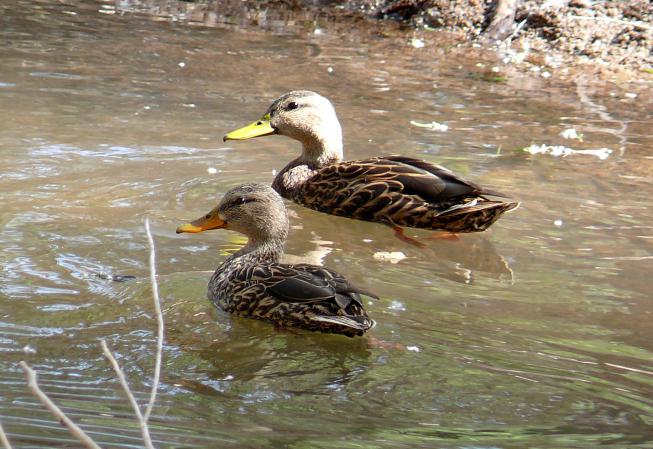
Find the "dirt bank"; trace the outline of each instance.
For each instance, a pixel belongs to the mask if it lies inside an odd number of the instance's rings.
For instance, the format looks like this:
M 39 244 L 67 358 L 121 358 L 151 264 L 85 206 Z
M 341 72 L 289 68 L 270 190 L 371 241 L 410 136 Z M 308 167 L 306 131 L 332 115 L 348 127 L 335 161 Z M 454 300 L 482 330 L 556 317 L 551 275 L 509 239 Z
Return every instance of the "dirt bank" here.
M 564 68 L 572 72 L 618 80 L 653 80 L 653 2 L 645 0 L 602 1 L 596 0 L 523 0 L 516 2 L 516 10 L 507 27 L 508 31 L 500 42 L 486 38 L 486 33 L 495 13 L 497 0 L 462 0 L 453 2 L 446 0 L 347 0 L 330 3 L 352 11 L 358 11 L 369 18 L 395 20 L 418 31 L 427 39 L 429 29 L 444 29 L 449 31 L 463 44 L 494 43 L 504 61 L 529 67 L 528 65 L 557 69 Z
M 206 26 L 257 26 L 281 32 L 298 23 L 314 23 L 325 20 L 347 35 L 354 31 L 359 34 L 404 41 L 427 52 L 445 46 L 449 49 L 454 46 L 484 62 L 495 70 L 530 72 L 542 77 L 574 81 L 581 77 L 586 81 L 635 82 L 646 85 L 653 82 L 653 2 L 646 0 L 423 0 L 205 0 L 193 2 L 170 0 L 130 0 L 116 3 L 119 10 L 136 11 L 176 20 L 198 22 Z M 499 27 L 495 27 L 497 12 L 509 4 L 508 13 Z

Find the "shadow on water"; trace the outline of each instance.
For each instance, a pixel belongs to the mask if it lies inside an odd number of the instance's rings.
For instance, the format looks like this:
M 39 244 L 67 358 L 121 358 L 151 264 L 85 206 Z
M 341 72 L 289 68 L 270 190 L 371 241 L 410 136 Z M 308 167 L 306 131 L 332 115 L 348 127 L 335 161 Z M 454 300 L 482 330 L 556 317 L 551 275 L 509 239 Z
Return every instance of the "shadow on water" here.
M 161 393 L 150 424 L 157 447 L 415 448 L 419 447 L 643 448 L 653 440 L 651 299 L 652 186 L 650 93 L 630 94 L 618 87 L 560 86 L 554 79 L 511 74 L 499 81 L 490 79 L 473 54 L 459 55 L 445 42 L 435 48 L 414 49 L 399 31 L 384 32 L 376 22 L 352 33 L 349 23 L 305 11 L 243 10 L 241 3 L 154 1 L 43 2 L 4 2 L 0 9 L 0 108 L 0 197 L 0 420 L 16 447 L 72 447 L 72 439 L 27 391 L 18 362 L 24 359 L 38 370 L 44 389 L 104 447 L 141 447 L 139 430 L 97 343 L 104 337 L 116 351 L 140 401 L 146 402 L 152 370 L 154 337 L 143 218 L 150 217 L 157 246 L 157 262 L 166 323 L 166 340 Z M 523 204 L 482 234 L 461 236 L 459 241 L 429 240 L 425 250 L 405 245 L 384 226 L 332 217 L 289 204 L 291 227 L 286 260 L 325 264 L 346 274 L 353 282 L 382 296 L 366 306 L 378 325 L 368 337 L 357 339 L 300 332 L 280 332 L 267 323 L 231 317 L 214 309 L 206 299 L 206 282 L 217 264 L 244 242 L 230 231 L 180 237 L 173 232 L 179 223 L 207 212 L 227 189 L 246 181 L 266 182 L 299 152 L 296 143 L 277 137 L 223 145 L 221 135 L 260 116 L 274 97 L 294 88 L 312 88 L 333 99 L 344 128 L 346 158 L 398 153 L 439 163 L 479 183 L 511 194 Z M 564 145 L 577 150 L 612 149 L 605 159 L 581 152 L 564 157 L 520 151 L 531 144 Z M 583 141 L 566 139 L 559 134 L 570 127 L 583 133 Z M 447 132 L 413 124 L 446 123 Z M 410 235 L 427 240 L 428 232 L 409 230 Z M 383 253 L 402 255 L 390 261 Z

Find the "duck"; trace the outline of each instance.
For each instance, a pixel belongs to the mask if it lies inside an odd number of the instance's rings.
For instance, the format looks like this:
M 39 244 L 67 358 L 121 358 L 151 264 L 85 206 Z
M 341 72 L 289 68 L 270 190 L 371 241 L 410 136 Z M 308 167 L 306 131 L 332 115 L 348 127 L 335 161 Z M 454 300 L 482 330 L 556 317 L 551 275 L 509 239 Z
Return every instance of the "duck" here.
M 520 203 L 492 198 L 508 198 L 500 192 L 482 187 L 457 175 L 444 167 L 419 159 L 398 155 L 373 157 L 359 160 L 343 161 L 342 129 L 333 106 L 327 98 L 313 91 L 299 90 L 286 93 L 275 100 L 260 119 L 225 135 L 222 140 L 243 140 L 270 135 L 282 135 L 300 142 L 302 146 L 301 154 L 277 173 L 271 185 L 281 196 L 308 208 L 334 215 L 368 221 L 378 222 L 391 226 L 399 237 L 403 237 L 403 226 L 441 231 L 453 234 L 484 231 L 504 213 L 516 208 Z
M 339 273 L 331 269 L 311 264 L 285 264 L 280 262 L 288 235 L 289 223 L 286 207 L 280 195 L 268 185 L 257 183 L 248 183 L 233 188 L 226 192 L 217 206 L 205 215 L 176 229 L 177 233 L 198 233 L 215 229 L 225 229 L 241 233 L 247 237 L 247 243 L 240 249 L 221 263 L 212 276 L 208 285 L 208 299 L 218 308 L 232 314 L 269 321 L 279 328 L 291 327 L 326 333 L 342 334 L 349 337 L 360 336 L 376 325 L 364 310 L 362 295 L 377 299 L 377 295 L 363 290 L 355 286 Z

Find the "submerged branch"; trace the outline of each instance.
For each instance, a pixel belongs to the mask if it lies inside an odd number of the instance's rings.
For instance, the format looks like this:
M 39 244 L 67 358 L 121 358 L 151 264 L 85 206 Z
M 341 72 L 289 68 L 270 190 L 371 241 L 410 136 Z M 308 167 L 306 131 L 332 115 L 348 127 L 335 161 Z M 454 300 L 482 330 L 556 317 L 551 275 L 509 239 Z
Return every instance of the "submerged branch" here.
M 30 390 L 39 400 L 43 405 L 51 411 L 70 432 L 74 436 L 87 448 L 92 449 L 101 449 L 86 433 L 71 420 L 67 416 L 39 387 L 36 372 L 25 362 L 21 360 L 20 365 L 26 374 L 28 386 Z
M 164 332 L 164 323 L 157 283 L 156 278 L 156 252 L 153 237 L 150 228 L 149 219 L 145 219 L 145 227 L 150 248 L 149 267 L 150 265 L 150 279 L 152 287 L 153 298 L 157 321 L 157 339 L 156 356 L 153 379 L 151 389 L 150 398 L 143 416 L 144 422 L 148 421 L 154 405 L 160 380 L 160 374 L 161 370 Z
M 157 391 L 160 381 L 164 332 L 164 323 L 156 277 L 156 255 L 154 241 L 150 229 L 149 222 L 146 218 L 145 227 L 150 248 L 149 266 L 153 297 L 158 326 L 156 356 L 151 393 L 145 412 L 142 413 L 134 395 L 129 386 L 125 375 L 112 352 L 103 338 L 100 342 L 103 352 L 110 363 L 134 411 L 140 427 L 145 447 L 149 449 L 154 449 L 147 422 L 156 400 Z M 70 432 L 74 436 L 88 449 L 102 449 L 88 435 L 71 420 L 65 414 L 38 386 L 37 373 L 22 360 L 20 365 L 26 373 L 28 386 L 31 391 L 60 421 Z M 12 449 L 4 430 L 0 424 L 0 441 L 5 449 Z
M 12 447 L 5 432 L 4 431 L 2 424 L 0 422 L 0 442 L 2 445 L 4 449 L 12 449 Z
M 144 419 L 137 402 L 129 386 L 125 375 L 104 339 L 102 339 L 101 344 L 104 354 L 109 361 L 116 374 L 131 405 L 134 411 L 140 427 L 145 446 L 148 449 L 155 449 L 152 443 L 147 424 Z

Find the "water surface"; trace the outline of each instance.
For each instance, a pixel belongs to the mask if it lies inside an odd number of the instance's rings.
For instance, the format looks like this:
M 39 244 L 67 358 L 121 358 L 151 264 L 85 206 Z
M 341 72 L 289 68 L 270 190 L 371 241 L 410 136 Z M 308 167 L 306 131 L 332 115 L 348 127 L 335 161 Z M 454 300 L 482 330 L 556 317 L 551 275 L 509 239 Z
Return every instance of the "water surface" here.
M 152 220 L 166 323 L 166 339 L 161 392 L 150 425 L 157 447 L 442 448 L 542 448 L 651 447 L 653 435 L 653 348 L 651 282 L 653 251 L 651 97 L 643 91 L 635 99 L 620 87 L 563 86 L 535 75 L 512 75 L 501 83 L 474 59 L 446 49 L 413 49 L 406 41 L 371 33 L 343 35 L 341 29 L 323 20 L 259 21 L 260 27 L 191 9 L 200 6 L 174 3 L 18 1 L 0 5 L 0 201 L 0 418 L 10 438 L 19 448 L 74 447 L 73 439 L 27 391 L 18 361 L 26 360 L 39 372 L 43 388 L 104 447 L 140 447 L 139 430 L 98 343 L 104 337 L 115 350 L 139 398 L 146 401 L 152 372 L 154 333 L 143 218 Z M 217 264 L 244 241 L 228 231 L 177 237 L 174 227 L 211 209 L 226 189 L 246 181 L 272 182 L 273 174 L 298 153 L 298 144 L 280 137 L 222 143 L 222 134 L 257 119 L 277 95 L 298 87 L 316 90 L 332 99 L 343 123 L 347 158 L 398 153 L 440 163 L 477 182 L 511 193 L 523 205 L 482 234 L 462 236 L 459 241 L 431 241 L 425 251 L 401 243 L 384 226 L 327 216 L 290 204 L 292 230 L 287 247 L 289 258 L 320 261 L 382 296 L 367 308 L 378 323 L 370 338 L 356 339 L 299 332 L 278 332 L 266 323 L 232 317 L 214 310 L 205 298 L 206 281 Z M 519 150 L 533 143 L 613 150 L 609 157 L 530 155 Z M 402 251 L 406 258 L 395 264 L 373 257 L 379 251 Z M 564 140 L 558 133 L 573 126 L 583 133 L 583 142 Z M 446 133 L 415 126 L 411 122 L 448 124 Z M 133 282 L 114 282 L 111 276 L 135 275 Z M 177 11 L 197 11 L 172 17 L 162 5 Z

